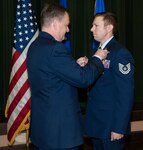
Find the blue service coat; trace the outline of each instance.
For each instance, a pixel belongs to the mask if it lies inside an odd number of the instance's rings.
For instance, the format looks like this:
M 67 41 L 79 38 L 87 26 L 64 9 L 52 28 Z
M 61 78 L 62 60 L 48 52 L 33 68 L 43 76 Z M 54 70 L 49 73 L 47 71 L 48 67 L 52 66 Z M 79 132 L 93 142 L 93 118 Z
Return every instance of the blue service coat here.
M 134 62 L 130 52 L 125 48 L 114 38 L 112 38 L 112 39 L 106 46 L 107 50 L 110 52 L 107 57 L 104 63 L 104 65 L 105 69 L 103 73 L 100 77 L 91 88 L 87 104 L 87 109 L 86 118 L 85 129 L 87 134 L 92 137 L 101 138 L 110 138 L 111 136 L 111 131 L 123 134 L 127 134 L 129 130 L 130 115 L 133 103 L 134 91 Z
M 38 37 L 31 45 L 28 51 L 27 58 L 27 62 L 28 74 L 31 91 L 32 96 L 31 113 L 30 138 L 33 144 L 43 149 L 51 148 L 55 149 L 66 148 L 74 147 L 83 143 L 81 123 L 82 123 L 81 116 L 80 108 L 78 98 L 77 87 L 85 87 L 89 85 L 101 74 L 104 69 L 102 62 L 98 58 L 94 57 L 92 59 L 92 63 L 87 65 L 83 68 L 78 65 L 66 48 L 63 43 L 56 41 L 52 36 L 45 32 L 41 32 Z

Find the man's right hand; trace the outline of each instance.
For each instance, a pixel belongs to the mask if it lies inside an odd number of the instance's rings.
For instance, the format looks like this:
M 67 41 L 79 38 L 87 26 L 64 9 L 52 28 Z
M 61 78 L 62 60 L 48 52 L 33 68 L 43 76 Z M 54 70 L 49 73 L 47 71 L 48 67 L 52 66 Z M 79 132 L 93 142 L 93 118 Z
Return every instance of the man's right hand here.
M 124 137 L 124 135 L 119 133 L 113 132 L 111 132 L 111 141 L 119 140 L 120 139 Z
M 101 59 L 102 60 L 103 60 L 108 56 L 106 55 L 110 52 L 108 50 L 104 49 L 105 50 L 101 49 L 99 49 L 95 52 L 94 56 L 95 56 Z

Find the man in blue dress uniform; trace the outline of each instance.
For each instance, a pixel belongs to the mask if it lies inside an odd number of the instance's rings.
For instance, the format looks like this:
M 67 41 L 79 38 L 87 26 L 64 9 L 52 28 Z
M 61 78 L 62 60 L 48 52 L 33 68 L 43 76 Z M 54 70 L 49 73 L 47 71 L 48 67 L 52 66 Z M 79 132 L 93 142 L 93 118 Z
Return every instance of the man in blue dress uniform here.
M 79 145 L 83 144 L 83 135 L 81 125 L 82 122 L 81 117 L 80 106 L 78 100 L 78 96 L 77 87 L 85 87 L 89 85 L 103 72 L 104 68 L 101 60 L 106 58 L 108 52 L 103 50 L 95 53 L 92 58 L 92 63 L 88 63 L 85 67 L 81 67 L 73 58 L 65 46 L 62 42 L 65 38 L 65 33 L 69 31 L 68 24 L 69 26 L 69 16 L 66 10 L 62 7 L 55 5 L 46 5 L 43 9 L 41 13 L 41 31 L 38 37 L 31 45 L 28 51 L 27 58 L 27 62 L 28 74 L 31 91 L 32 98 L 31 103 L 31 113 L 30 138 L 32 142 L 37 150 L 77 150 Z M 84 58 L 80 58 L 80 64 L 84 63 Z
M 130 115 L 133 103 L 134 91 L 134 62 L 131 53 L 115 39 L 114 35 L 117 29 L 117 23 L 115 15 L 109 12 L 105 13 L 96 14 L 93 23 L 91 30 L 93 33 L 94 39 L 100 42 L 101 49 L 106 49 L 110 52 L 107 57 L 103 62 L 104 66 L 104 71 L 102 74 L 91 87 L 87 104 L 86 123 L 86 133 L 91 137 L 93 142 L 94 150 L 123 150 L 126 135 L 129 134 L 130 128 Z

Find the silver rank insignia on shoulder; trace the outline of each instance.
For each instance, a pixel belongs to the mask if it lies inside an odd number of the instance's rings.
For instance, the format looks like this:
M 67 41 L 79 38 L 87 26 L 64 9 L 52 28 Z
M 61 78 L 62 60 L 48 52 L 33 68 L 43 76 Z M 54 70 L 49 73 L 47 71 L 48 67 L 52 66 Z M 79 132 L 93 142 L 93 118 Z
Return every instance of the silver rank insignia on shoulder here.
M 129 63 L 126 65 L 119 63 L 119 71 L 123 74 L 128 74 L 131 70 L 131 64 Z

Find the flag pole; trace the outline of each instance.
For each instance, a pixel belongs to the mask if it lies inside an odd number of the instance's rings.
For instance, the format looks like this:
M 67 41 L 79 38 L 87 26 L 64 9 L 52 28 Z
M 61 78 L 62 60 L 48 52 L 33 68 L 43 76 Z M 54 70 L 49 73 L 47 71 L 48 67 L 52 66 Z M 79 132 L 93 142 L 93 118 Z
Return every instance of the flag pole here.
M 29 129 L 26 129 L 26 144 L 27 150 L 29 149 Z

